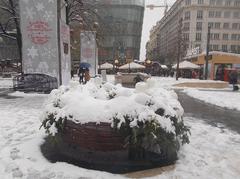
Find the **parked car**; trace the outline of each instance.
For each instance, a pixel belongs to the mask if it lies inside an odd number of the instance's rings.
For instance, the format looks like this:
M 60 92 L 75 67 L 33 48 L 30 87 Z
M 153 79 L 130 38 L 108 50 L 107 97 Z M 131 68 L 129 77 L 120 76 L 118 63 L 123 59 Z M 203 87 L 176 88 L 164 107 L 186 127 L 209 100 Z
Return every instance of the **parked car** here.
M 58 88 L 57 78 L 44 74 L 22 74 L 13 78 L 13 90 L 17 91 L 30 92 L 36 92 L 49 93 L 54 89 Z

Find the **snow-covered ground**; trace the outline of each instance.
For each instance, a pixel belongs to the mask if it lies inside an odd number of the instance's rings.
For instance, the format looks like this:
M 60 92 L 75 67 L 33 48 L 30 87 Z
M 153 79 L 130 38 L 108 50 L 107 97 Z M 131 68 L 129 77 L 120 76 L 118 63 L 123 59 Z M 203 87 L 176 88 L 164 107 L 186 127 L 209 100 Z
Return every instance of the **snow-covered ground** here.
M 188 79 L 180 78 L 177 82 L 175 78 L 169 77 L 151 77 L 156 80 L 157 80 L 158 86 L 161 87 L 168 89 L 183 89 L 186 94 L 190 96 L 211 104 L 231 109 L 235 109 L 240 111 L 240 93 L 239 91 L 235 92 L 232 91 L 232 87 L 231 85 L 227 88 L 219 89 L 215 89 L 209 88 L 201 90 L 201 88 L 197 88 L 179 87 L 174 87 L 175 84 L 190 82 L 195 83 L 212 83 L 212 82 L 216 83 L 221 81 L 204 80 L 192 79 Z M 108 76 L 108 81 L 113 82 L 114 82 L 114 76 Z
M 158 86 L 167 89 L 184 89 L 184 92 L 190 96 L 211 104 L 226 108 L 240 110 L 240 91 L 234 92 L 232 90 L 232 85 L 230 85 L 226 88 L 215 89 L 213 88 L 199 88 L 181 87 L 177 87 L 173 85 L 184 83 L 221 83 L 221 81 L 206 80 L 192 79 L 180 78 L 177 82 L 175 78 L 169 77 L 152 77 L 152 79 L 156 80 Z M 114 75 L 107 75 L 107 80 L 112 83 L 114 83 Z
M 222 81 L 205 80 L 193 79 L 181 78 L 180 77 L 178 81 L 176 81 L 176 78 L 170 77 L 156 77 L 155 76 L 151 77 L 152 79 L 157 80 L 159 88 L 160 87 L 165 88 L 170 89 L 168 88 L 176 89 L 180 89 L 189 88 L 187 87 L 179 87 L 173 86 L 181 83 L 222 83 Z M 107 81 L 113 83 L 115 82 L 114 75 L 107 75 Z M 229 87 L 228 89 L 230 89 Z M 224 90 L 226 90 L 225 88 Z
M 36 179 L 40 178 L 51 179 L 59 179 L 66 178 L 70 179 L 85 178 L 124 178 L 124 175 L 115 175 L 108 173 L 84 169 L 65 163 L 60 162 L 53 164 L 46 160 L 41 153 L 39 147 L 42 142 L 45 135 L 43 130 L 39 130 L 40 122 L 39 117 L 43 107 L 44 102 L 49 95 L 40 95 L 15 93 L 10 96 L 16 98 L 5 99 L 0 97 L 0 179 L 22 178 L 27 179 Z M 231 179 L 239 178 L 240 174 L 239 164 L 240 165 L 240 135 L 234 133 L 228 130 L 210 126 L 202 122 L 198 119 L 190 118 L 186 118 L 186 124 L 190 126 L 192 134 L 190 138 L 191 144 L 183 146 L 179 154 L 179 159 L 174 169 L 161 175 L 155 176 L 152 178 L 166 178 L 193 179 L 197 178 L 212 179 Z
M 232 90 L 224 91 L 206 91 L 194 89 L 185 89 L 184 92 L 188 95 L 192 97 L 196 98 L 203 101 L 207 103 L 213 104 L 218 106 L 227 108 L 232 109 L 239 110 L 240 112 L 240 92 L 238 91 L 230 91 Z
M 25 94 L 17 92 L 12 94 L 10 99 L 0 97 L 0 179 L 10 179 L 14 178 L 33 179 L 38 179 L 42 178 L 49 179 L 61 179 L 66 178 L 70 179 L 85 178 L 125 178 L 125 175 L 114 175 L 109 173 L 84 169 L 63 162 L 51 163 L 46 160 L 41 153 L 40 148 L 41 143 L 43 143 L 45 134 L 43 130 L 38 130 L 41 124 L 39 118 L 44 106 L 44 102 L 48 97 L 48 95 L 42 94 Z M 185 118 L 185 123 L 191 127 L 191 131 L 190 144 L 183 146 L 179 153 L 179 159 L 173 169 L 160 175 L 151 178 L 170 179 L 168 178 L 189 179 L 217 179 L 234 179 L 240 177 L 240 157 L 240 135 L 226 129 L 223 129 L 222 126 L 216 127 L 211 126 L 203 122 L 199 119 L 191 118 Z M 240 92 L 208 91 L 204 91 L 193 89 L 186 89 L 185 92 L 189 95 L 209 103 L 221 106 L 240 110 Z M 153 77 L 157 82 L 159 86 L 166 88 L 172 88 L 174 84 L 186 82 L 204 82 L 200 80 L 181 79 L 177 81 L 173 78 L 165 78 Z M 12 87 L 12 79 L 0 79 L 0 89 Z M 107 76 L 109 82 L 114 82 L 114 76 Z

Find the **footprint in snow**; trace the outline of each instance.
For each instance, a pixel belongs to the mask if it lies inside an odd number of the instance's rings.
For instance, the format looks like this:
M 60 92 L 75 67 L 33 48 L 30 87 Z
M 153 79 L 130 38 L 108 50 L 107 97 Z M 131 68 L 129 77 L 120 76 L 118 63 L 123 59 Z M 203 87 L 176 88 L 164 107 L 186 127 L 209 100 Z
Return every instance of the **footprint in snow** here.
M 5 169 L 5 172 L 8 173 L 12 173 L 13 178 L 19 178 L 23 177 L 23 173 L 15 163 L 11 163 L 7 165 Z
M 21 158 L 19 154 L 20 150 L 16 148 L 13 148 L 10 152 L 10 158 L 13 160 Z

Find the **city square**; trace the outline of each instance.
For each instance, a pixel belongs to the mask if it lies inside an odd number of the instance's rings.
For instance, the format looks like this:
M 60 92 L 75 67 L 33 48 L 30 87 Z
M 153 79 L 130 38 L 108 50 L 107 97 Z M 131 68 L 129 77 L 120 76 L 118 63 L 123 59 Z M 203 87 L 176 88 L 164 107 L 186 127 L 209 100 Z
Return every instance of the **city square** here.
M 114 178 L 177 178 L 222 179 L 239 178 L 240 174 L 240 94 L 239 90 L 240 70 L 240 0 L 234 0 L 131 0 L 127 1 L 123 0 L 0 0 L 0 178 L 47 179 Z

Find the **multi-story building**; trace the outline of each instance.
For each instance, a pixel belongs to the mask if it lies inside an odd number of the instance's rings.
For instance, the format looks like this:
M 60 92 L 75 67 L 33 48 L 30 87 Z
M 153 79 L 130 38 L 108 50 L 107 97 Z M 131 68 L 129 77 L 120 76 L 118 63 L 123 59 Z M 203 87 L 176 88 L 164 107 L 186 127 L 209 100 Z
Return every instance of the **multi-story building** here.
M 143 21 L 144 12 L 145 0 L 114 0 L 99 0 L 100 5 L 98 7 L 98 13 L 102 20 L 99 22 L 104 24 L 102 32 L 102 36 L 99 40 L 99 48 L 98 52 L 99 63 L 102 63 L 106 61 L 109 61 L 113 63 L 114 60 L 117 59 L 124 64 L 126 59 L 139 59 L 141 38 Z
M 147 51 L 147 55 L 151 57 L 151 54 L 155 54 L 159 55 L 152 58 L 159 57 L 167 63 L 172 63 L 176 61 L 178 44 L 181 44 L 184 53 L 180 55 L 186 55 L 187 50 L 190 50 L 199 47 L 200 51 L 206 51 L 208 26 L 211 26 L 210 39 L 210 51 L 220 51 L 236 53 L 240 53 L 240 0 L 177 0 L 163 18 L 152 28 L 150 38 L 149 44 L 156 44 L 154 45 L 149 45 Z

